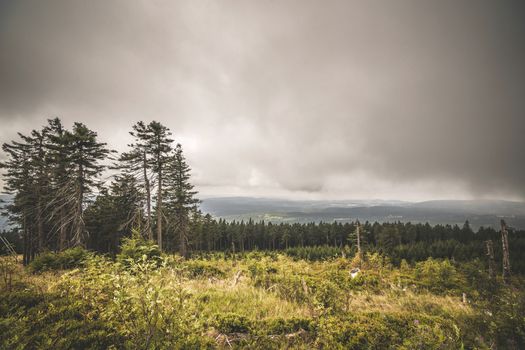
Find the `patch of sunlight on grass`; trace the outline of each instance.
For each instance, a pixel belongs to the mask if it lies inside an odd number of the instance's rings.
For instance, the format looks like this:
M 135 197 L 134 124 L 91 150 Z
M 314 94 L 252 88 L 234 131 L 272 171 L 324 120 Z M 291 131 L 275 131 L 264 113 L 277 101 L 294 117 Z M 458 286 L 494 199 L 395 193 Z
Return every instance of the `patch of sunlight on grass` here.
M 350 296 L 349 310 L 354 313 L 365 312 L 403 312 L 418 311 L 429 312 L 435 314 L 447 315 L 460 313 L 465 314 L 473 313 L 471 306 L 463 303 L 459 297 L 445 296 L 439 296 L 431 294 L 415 294 L 411 292 L 406 292 L 402 294 L 395 293 L 375 294 L 365 292 Z
M 278 318 L 305 317 L 310 316 L 309 310 L 304 306 L 291 302 L 282 299 L 273 294 L 252 286 L 242 283 L 233 286 L 230 281 L 221 281 L 213 283 L 208 281 L 202 281 L 191 280 L 185 286 L 197 299 L 201 300 L 203 313 L 210 315 L 224 313 L 234 312 L 252 319 Z

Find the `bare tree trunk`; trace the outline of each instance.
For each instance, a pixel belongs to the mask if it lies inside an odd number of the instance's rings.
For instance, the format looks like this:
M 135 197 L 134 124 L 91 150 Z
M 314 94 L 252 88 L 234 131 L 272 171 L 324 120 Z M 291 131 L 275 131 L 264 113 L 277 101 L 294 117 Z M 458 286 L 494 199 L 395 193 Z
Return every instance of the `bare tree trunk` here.
M 486 254 L 488 258 L 488 262 L 489 276 L 490 280 L 495 278 L 495 262 L 494 255 L 493 244 L 492 240 L 486 240 L 485 243 L 487 252 Z
M 24 265 L 28 265 L 30 261 L 30 241 L 29 232 L 27 228 L 27 221 L 25 213 L 25 210 L 23 210 L 22 217 L 22 226 L 24 241 L 24 246 L 23 263 Z
M 187 252 L 186 239 L 187 241 L 186 232 L 186 225 L 185 218 L 181 217 L 180 220 L 179 241 L 179 251 L 181 256 L 185 258 L 187 257 Z
M 73 246 L 82 246 L 83 244 L 83 228 L 82 209 L 82 205 L 83 195 L 82 190 L 78 190 L 80 191 L 78 195 L 78 203 L 75 204 L 77 205 L 76 212 L 76 219 L 75 235 L 73 239 Z
M 360 259 L 361 257 L 361 250 L 360 233 L 360 224 L 358 220 L 357 222 L 356 230 L 357 242 L 357 252 Z
M 162 171 L 159 166 L 158 182 L 157 203 L 156 211 L 157 213 L 157 243 L 159 247 L 159 248 L 162 252 Z
M 509 248 L 508 237 L 507 226 L 504 220 L 501 220 L 501 233 L 502 237 L 503 259 L 503 278 L 506 282 L 510 276 L 510 269 Z
M 43 226 L 43 213 L 41 201 L 40 196 L 40 192 L 36 195 L 38 196 L 37 209 L 37 227 L 38 245 L 37 249 L 39 253 L 43 251 L 45 242 Z
M 85 246 L 84 233 L 83 208 L 84 188 L 84 179 L 83 166 L 79 164 L 78 173 L 78 183 L 75 213 L 74 238 L 73 236 L 72 242 L 74 247 L 79 246 Z
M 151 222 L 151 198 L 150 183 L 147 174 L 147 166 L 146 151 L 144 151 L 143 156 L 143 172 L 145 184 L 146 193 L 147 215 L 146 222 L 148 237 L 149 240 L 153 240 L 153 236 Z
M 60 224 L 59 233 L 59 250 L 62 251 L 66 249 L 67 247 L 67 233 L 65 225 L 65 216 L 64 209 L 62 208 L 60 209 L 59 218 L 59 226 Z

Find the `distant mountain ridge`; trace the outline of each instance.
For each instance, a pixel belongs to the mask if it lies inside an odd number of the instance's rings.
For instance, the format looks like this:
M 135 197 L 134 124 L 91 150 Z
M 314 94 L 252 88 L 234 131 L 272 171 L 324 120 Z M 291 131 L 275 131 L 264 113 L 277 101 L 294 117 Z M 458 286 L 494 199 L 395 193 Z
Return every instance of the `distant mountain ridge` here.
M 390 222 L 394 221 L 409 222 L 428 222 L 432 224 L 455 224 L 462 225 L 467 219 L 474 228 L 481 226 L 498 227 L 500 221 L 503 217 L 511 226 L 518 228 L 525 228 L 525 203 L 521 202 L 498 200 L 436 200 L 420 202 L 411 202 L 391 200 L 337 200 L 333 201 L 323 200 L 293 200 L 245 197 L 221 197 L 204 199 L 201 205 L 201 210 L 216 217 L 231 220 L 245 220 L 250 219 L 276 222 L 351 221 L 357 219 L 364 221 Z
M 295 200 L 247 197 L 216 197 L 203 199 L 200 208 L 204 213 L 208 213 L 217 218 L 223 218 L 227 220 L 263 220 L 277 223 L 284 222 L 331 222 L 336 221 L 343 222 L 356 220 L 365 221 L 391 222 L 398 221 L 405 222 L 439 224 L 455 224 L 462 225 L 468 219 L 473 228 L 477 230 L 481 226 L 498 228 L 501 218 L 505 219 L 510 226 L 521 229 L 525 229 L 525 202 L 498 200 L 435 200 L 419 202 L 411 202 L 395 200 Z M 0 230 L 7 228 L 7 219 L 0 215 Z M 9 201 L 10 196 L 0 194 L 0 200 Z M 0 203 L 1 208 L 6 203 Z

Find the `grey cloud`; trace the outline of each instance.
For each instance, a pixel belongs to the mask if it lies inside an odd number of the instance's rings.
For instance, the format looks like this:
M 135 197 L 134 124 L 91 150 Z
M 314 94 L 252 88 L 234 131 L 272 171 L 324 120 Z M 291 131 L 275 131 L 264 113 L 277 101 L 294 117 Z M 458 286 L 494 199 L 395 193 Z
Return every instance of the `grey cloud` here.
M 46 117 L 59 115 L 67 121 L 84 120 L 116 149 L 125 145 L 129 128 L 136 120 L 159 120 L 167 124 L 184 145 L 195 172 L 195 180 L 204 193 L 213 186 L 215 194 L 228 194 L 234 186 L 237 193 L 297 196 L 315 192 L 319 197 L 392 196 L 429 199 L 437 196 L 525 198 L 525 163 L 523 157 L 525 126 L 525 76 L 524 7 L 520 2 L 418 1 L 287 1 L 271 2 L 249 1 L 113 1 L 53 1 L 6 1 L 0 4 L 0 113 L 2 124 L 0 142 L 14 137 L 16 131 L 27 130 L 45 122 Z

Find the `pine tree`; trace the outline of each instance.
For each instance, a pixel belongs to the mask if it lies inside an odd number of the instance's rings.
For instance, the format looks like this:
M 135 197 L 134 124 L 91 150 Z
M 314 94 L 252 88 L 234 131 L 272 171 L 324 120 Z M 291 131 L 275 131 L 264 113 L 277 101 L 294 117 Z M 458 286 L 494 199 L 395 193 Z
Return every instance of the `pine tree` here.
M 42 252 L 47 240 L 47 234 L 45 230 L 44 223 L 45 217 L 44 210 L 48 179 L 44 145 L 45 132 L 33 130 L 29 137 L 19 133 L 19 135 L 23 142 L 25 148 L 28 153 L 28 157 L 26 167 L 29 178 L 26 182 L 29 186 L 27 190 L 30 195 L 31 199 L 24 208 L 27 214 L 34 232 L 34 253 Z
M 48 120 L 48 124 L 39 131 L 33 130 L 29 136 L 19 134 L 21 141 L 14 141 L 10 144 L 4 144 L 3 148 L 10 159 L 3 166 L 8 169 L 6 176 L 6 190 L 15 194 L 15 205 L 8 209 L 18 218 L 17 223 L 22 230 L 26 241 L 24 257 L 24 263 L 28 262 L 38 253 L 46 249 L 56 249 L 57 245 L 54 241 L 54 230 L 58 227 L 63 228 L 62 221 L 56 222 L 56 218 L 62 219 L 64 217 L 56 214 L 63 212 L 65 207 L 59 199 L 65 182 L 60 179 L 67 178 L 69 171 L 67 165 L 69 161 L 66 156 L 70 152 L 63 139 L 65 133 L 58 118 Z M 60 152 L 58 144 L 63 148 Z M 63 237 L 62 231 L 60 237 L 61 241 Z
M 74 204 L 74 210 L 72 220 L 73 231 L 72 246 L 84 246 L 86 243 L 86 233 L 83 212 L 84 205 L 86 204 L 87 196 L 95 191 L 100 184 L 98 179 L 105 166 L 99 163 L 105 159 L 110 152 L 106 147 L 106 144 L 97 141 L 97 133 L 88 129 L 83 123 L 75 123 L 71 133 L 67 133 L 66 137 L 69 145 L 69 160 L 73 173 L 67 187 L 69 195 Z
M 357 250 L 357 254 L 361 259 L 362 257 L 362 228 L 360 223 L 357 219 L 356 224 L 351 226 L 352 230 L 350 234 L 349 233 L 348 238 L 347 238 L 351 245 L 355 245 Z
M 169 129 L 158 122 L 153 121 L 148 124 L 141 121 L 133 125 L 133 131 L 129 133 L 135 138 L 134 143 L 130 144 L 131 150 L 121 155 L 118 167 L 126 174 L 134 177 L 144 190 L 144 195 L 146 207 L 146 231 L 149 239 L 153 239 L 152 222 L 152 200 L 151 192 L 152 182 L 156 181 L 157 188 L 156 205 L 156 219 L 157 243 L 162 250 L 163 214 L 163 197 L 164 173 L 167 166 L 169 155 L 172 150 L 171 144 L 174 140 L 170 139 L 171 133 Z
M 46 129 L 45 128 L 41 131 L 32 130 L 31 136 L 27 141 L 31 144 L 32 154 L 31 158 L 33 173 L 34 199 L 34 211 L 36 223 L 37 249 L 38 253 L 42 252 L 47 244 L 48 235 L 43 223 L 46 219 L 45 208 L 45 204 L 49 198 L 49 177 L 48 164 L 46 158 L 45 139 L 47 138 L 46 133 Z
M 191 170 L 184 157 L 181 144 L 177 144 L 174 153 L 169 160 L 166 177 L 166 187 L 165 191 L 166 197 L 166 206 L 169 219 L 176 232 L 179 240 L 179 251 L 182 257 L 186 257 L 188 252 L 188 232 L 190 216 L 191 212 L 197 207 L 199 200 L 195 198 L 197 193 L 194 189 L 194 187 L 190 182 L 190 174 Z
M 204 242 L 202 243 L 206 242 L 206 248 L 208 251 L 212 251 L 216 249 L 215 242 L 216 244 L 217 236 L 217 232 L 215 223 L 212 217 L 208 212 L 203 218 L 203 229 L 202 227 L 203 234 L 203 238 Z
M 151 160 L 153 173 L 156 175 L 157 188 L 156 211 L 157 244 L 162 251 L 163 244 L 162 239 L 163 229 L 162 231 L 163 213 L 163 189 L 164 179 L 163 175 L 168 163 L 169 155 L 172 150 L 171 143 L 174 141 L 168 137 L 172 135 L 169 129 L 158 122 L 152 121 L 148 126 L 148 132 L 149 136 L 147 145 L 149 152 L 152 156 Z
M 32 178 L 31 146 L 25 142 L 12 141 L 11 143 L 3 143 L 2 148 L 6 154 L 8 159 L 0 164 L 0 167 L 6 170 L 4 176 L 5 181 L 4 186 L 4 192 L 14 196 L 12 203 L 6 207 L 9 215 L 8 218 L 10 222 L 18 226 L 22 231 L 22 235 L 24 244 L 23 257 L 23 263 L 27 264 L 35 257 L 33 227 L 31 217 L 31 208 L 34 202 L 34 198 Z M 19 135 L 23 140 L 27 137 L 19 133 Z
M 50 184 L 49 182 L 50 194 L 50 198 L 48 203 L 49 211 L 49 215 L 48 220 L 51 224 L 51 234 L 58 232 L 58 241 L 55 246 L 61 251 L 67 248 L 70 240 L 70 225 L 74 210 L 73 204 L 69 197 L 67 192 L 72 173 L 71 165 L 69 161 L 69 146 L 67 137 L 68 133 L 59 118 L 48 119 L 48 124 L 45 129 L 47 138 L 46 143 L 46 161 L 49 168 Z
M 114 181 L 111 186 L 111 193 L 114 198 L 115 204 L 118 211 L 117 217 L 119 218 L 118 222 L 120 223 L 121 229 L 127 229 L 131 234 L 131 227 L 138 228 L 139 232 L 143 224 L 143 219 L 141 215 L 142 211 L 142 194 L 135 178 L 128 175 L 122 175 L 120 176 L 116 176 Z
M 132 128 L 130 135 L 134 138 L 134 142 L 128 145 L 131 150 L 120 155 L 118 165 L 114 168 L 121 169 L 123 176 L 133 177 L 141 191 L 146 213 L 145 218 L 145 227 L 140 231 L 142 235 L 153 241 L 153 236 L 151 214 L 151 186 L 150 179 L 152 175 L 147 145 L 148 135 L 148 126 L 143 122 L 139 120 Z

